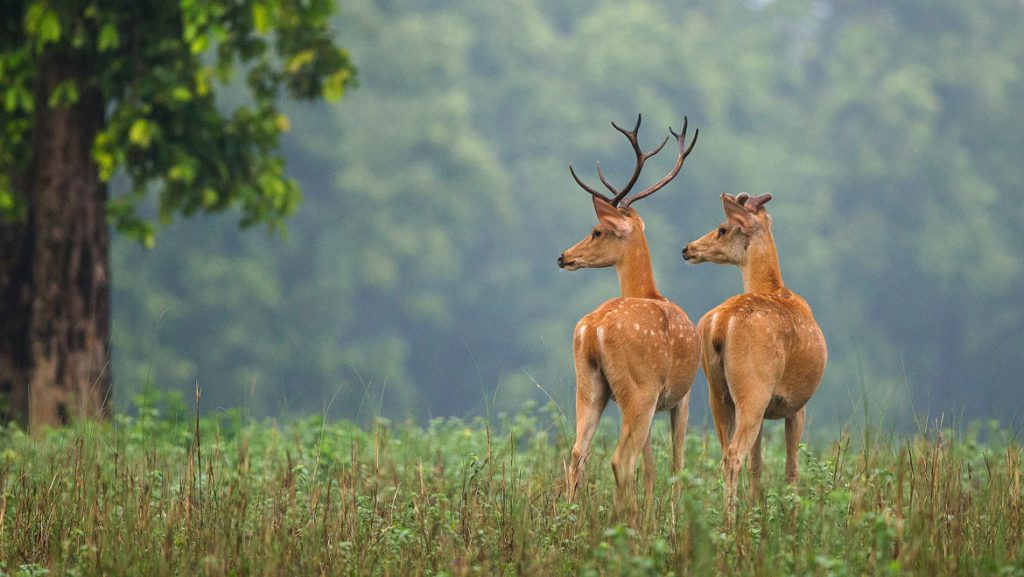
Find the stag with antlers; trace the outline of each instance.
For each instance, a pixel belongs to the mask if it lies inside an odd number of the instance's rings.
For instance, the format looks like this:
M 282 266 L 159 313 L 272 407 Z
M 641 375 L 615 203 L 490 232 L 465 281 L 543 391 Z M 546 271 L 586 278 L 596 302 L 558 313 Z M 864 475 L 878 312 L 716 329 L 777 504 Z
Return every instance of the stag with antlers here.
M 567 250 L 558 259 L 559 266 L 567 270 L 615 266 L 622 295 L 604 303 L 579 321 L 572 335 L 576 378 L 576 438 L 568 468 L 567 497 L 574 499 L 598 421 L 609 400 L 617 400 L 622 412 L 622 431 L 611 462 L 617 485 L 616 502 L 632 510 L 634 504 L 634 480 L 637 457 L 643 453 L 647 504 L 652 500 L 655 471 L 650 436 L 651 424 L 656 410 L 670 411 L 673 446 L 673 472 L 683 466 L 683 443 L 687 424 L 689 393 L 699 365 L 700 347 L 697 331 L 685 312 L 662 295 L 655 286 L 643 221 L 631 205 L 661 189 L 676 177 L 697 139 L 698 130 L 688 148 L 685 144 L 687 125 L 685 118 L 681 135 L 670 131 L 678 145 L 678 157 L 672 170 L 661 180 L 630 197 L 645 162 L 663 148 L 669 137 L 651 152 L 643 153 L 637 137 L 641 121 L 640 115 L 632 132 L 612 123 L 613 127 L 627 137 L 637 157 L 633 174 L 621 191 L 609 183 L 598 164 L 599 179 L 613 196 L 607 196 L 584 183 L 569 165 L 574 180 L 591 195 L 598 223 L 583 240 Z

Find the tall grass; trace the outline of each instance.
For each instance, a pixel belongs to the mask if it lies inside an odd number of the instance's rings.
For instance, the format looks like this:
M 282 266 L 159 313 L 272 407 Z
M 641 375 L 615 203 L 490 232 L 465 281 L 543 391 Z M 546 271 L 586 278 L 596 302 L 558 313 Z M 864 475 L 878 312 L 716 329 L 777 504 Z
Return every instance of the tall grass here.
M 1024 575 L 1021 450 L 995 427 L 959 432 L 925 430 L 910 438 L 841 435 L 802 451 L 801 483 L 795 492 L 782 482 L 784 455 L 778 430 L 768 430 L 763 494 L 744 494 L 730 532 L 723 531 L 718 441 L 706 432 L 692 431 L 687 440 L 685 472 L 670 477 L 667 436 L 659 422 L 655 445 L 660 470 L 652 511 L 634 528 L 623 522 L 611 508 L 614 485 L 608 462 L 616 435 L 606 428 L 595 444 L 580 502 L 569 505 L 563 498 L 564 464 L 572 445 L 550 412 L 535 410 L 487 421 L 434 420 L 425 426 L 377 421 L 371 426 L 309 418 L 282 425 L 271 422 L 245 423 L 231 412 L 202 419 L 160 417 L 151 406 L 135 417 L 118 416 L 113 423 L 82 423 L 34 438 L 10 428 L 0 438 L 0 572 L 12 575 L 507 575 Z

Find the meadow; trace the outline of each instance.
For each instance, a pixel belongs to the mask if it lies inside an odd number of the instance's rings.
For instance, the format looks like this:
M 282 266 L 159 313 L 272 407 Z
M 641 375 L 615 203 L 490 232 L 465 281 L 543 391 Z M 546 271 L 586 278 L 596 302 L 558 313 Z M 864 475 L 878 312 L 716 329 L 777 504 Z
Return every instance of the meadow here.
M 723 530 L 719 444 L 711 431 L 693 426 L 687 439 L 685 471 L 670 476 L 668 438 L 663 422 L 655 422 L 655 448 L 659 469 L 652 511 L 633 528 L 612 508 L 614 485 L 609 463 L 616 432 L 612 421 L 599 432 L 579 503 L 567 503 L 563 495 L 566 459 L 573 437 L 557 407 L 527 407 L 522 413 L 468 421 L 450 418 L 417 425 L 376 419 L 367 424 L 306 418 L 284 423 L 250 420 L 236 410 L 200 417 L 178 406 L 148 403 L 109 422 L 82 422 L 35 437 L 7 428 L 0 439 L 0 575 L 514 575 L 1024 575 L 1024 511 L 1021 481 L 1021 450 L 1014 437 L 994 424 L 968 426 L 958 431 L 919 427 L 914 435 L 895 435 L 868 428 L 858 433 L 818 434 L 801 452 L 801 480 L 796 491 L 784 485 L 781 428 L 766 428 L 764 487 L 754 498 L 745 487 L 731 530 Z

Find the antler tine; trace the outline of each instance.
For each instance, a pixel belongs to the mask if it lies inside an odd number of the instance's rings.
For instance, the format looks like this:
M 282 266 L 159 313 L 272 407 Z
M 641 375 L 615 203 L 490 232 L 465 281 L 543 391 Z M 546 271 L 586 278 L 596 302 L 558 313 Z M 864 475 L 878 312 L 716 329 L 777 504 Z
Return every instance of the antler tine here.
M 666 176 L 656 183 L 624 201 L 623 207 L 628 207 L 634 202 L 650 195 L 657 191 L 677 176 L 686 158 L 691 152 L 699 136 L 699 129 L 695 130 L 694 138 L 687 148 L 685 142 L 688 126 L 688 119 L 684 116 L 684 125 L 680 134 L 676 134 L 671 128 L 669 130 L 672 136 L 676 138 L 679 148 L 679 154 L 675 166 Z
M 611 123 L 615 129 L 627 136 L 627 138 L 635 138 L 638 132 L 642 119 L 642 114 L 638 112 L 638 117 L 633 130 L 632 131 L 628 131 L 618 126 L 613 120 Z
M 617 125 L 614 121 L 611 123 L 614 128 L 621 133 L 626 136 L 633 148 L 636 155 L 636 165 L 633 174 L 622 190 L 617 189 L 609 183 L 607 179 L 604 177 L 598 162 L 598 174 L 602 183 L 614 196 L 611 202 L 616 207 L 629 193 L 637 182 L 643 166 L 646 161 L 661 151 L 667 142 L 668 137 L 657 147 L 648 153 L 644 153 L 641 148 L 638 141 L 638 133 L 642 118 L 642 114 L 638 114 L 637 120 L 633 130 L 629 131 Z
M 590 187 L 583 182 L 576 174 L 571 163 L 570 162 L 569 167 L 570 172 L 576 183 L 586 191 L 592 195 L 601 199 L 612 204 L 612 200 L 600 192 Z

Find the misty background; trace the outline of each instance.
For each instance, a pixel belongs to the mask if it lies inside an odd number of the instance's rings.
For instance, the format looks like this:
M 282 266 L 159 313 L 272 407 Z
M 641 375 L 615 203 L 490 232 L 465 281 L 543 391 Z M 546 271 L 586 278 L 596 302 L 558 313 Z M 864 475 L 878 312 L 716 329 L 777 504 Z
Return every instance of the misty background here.
M 122 409 L 147 387 L 189 393 L 200 383 L 205 411 L 238 406 L 256 415 L 297 415 L 324 411 L 336 418 L 468 416 L 525 410 L 552 397 L 572 417 L 574 382 L 570 335 L 576 320 L 619 291 L 613 269 L 561 272 L 554 260 L 596 223 L 589 196 L 568 175 L 570 161 L 586 181 L 596 183 L 595 161 L 617 185 L 627 178 L 635 160 L 627 142 L 608 122 L 630 125 L 643 112 L 640 142 L 648 150 L 687 118 L 701 136 L 678 179 L 636 207 L 645 220 L 659 289 L 697 321 L 703 313 L 742 289 L 738 268 L 683 263 L 679 250 L 723 220 L 719 193 L 769 192 L 784 281 L 809 301 L 829 343 L 829 367 L 808 412 L 811 427 L 843 427 L 871 412 L 911 426 L 913 416 L 947 414 L 956 419 L 997 418 L 1010 427 L 1022 423 L 1024 303 L 1024 3 L 1019 1 L 843 2 L 787 0 L 678 2 L 550 0 L 471 1 L 353 0 L 342 2 L 335 29 L 360 70 L 360 86 L 338 104 L 286 105 L 292 128 L 284 141 L 289 174 L 299 182 L 305 198 L 283 238 L 256 230 L 239 233 L 237 213 L 166 222 L 151 251 L 122 236 L 112 244 L 114 402 Z M 664 175 L 675 159 L 670 146 L 646 166 L 641 187 Z M 693 423 L 706 422 L 706 385 L 701 374 L 694 386 Z

